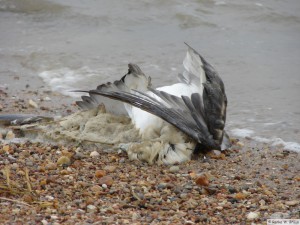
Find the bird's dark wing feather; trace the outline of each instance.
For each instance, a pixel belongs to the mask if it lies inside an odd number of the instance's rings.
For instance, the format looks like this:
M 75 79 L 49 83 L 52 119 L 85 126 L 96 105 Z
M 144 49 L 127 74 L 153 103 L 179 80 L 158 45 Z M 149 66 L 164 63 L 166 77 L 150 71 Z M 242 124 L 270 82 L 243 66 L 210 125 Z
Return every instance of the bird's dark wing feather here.
M 168 106 L 161 102 L 143 93 L 142 97 L 139 93 L 136 94 L 127 92 L 117 91 L 119 90 L 114 91 L 104 92 L 97 90 L 93 90 L 88 92 L 90 94 L 100 95 L 106 97 L 119 100 L 141 109 L 157 116 L 173 125 L 186 134 L 198 142 L 203 144 L 209 148 L 219 149 L 219 146 L 215 142 L 212 136 L 209 132 L 207 126 L 200 121 L 197 111 L 189 98 L 185 96 L 179 101 L 180 98 L 164 93 L 164 95 L 169 95 L 170 98 L 176 99 L 176 104 L 182 107 L 168 107 L 171 102 L 172 101 L 168 101 Z M 158 92 L 156 89 L 156 93 L 163 94 Z
M 227 99 L 223 82 L 215 70 L 202 56 L 189 46 L 187 55 L 184 61 L 184 66 L 185 70 L 183 74 L 179 75 L 181 82 L 199 87 L 199 92 L 194 93 L 190 96 L 184 96 L 178 97 L 156 89 L 152 89 L 143 76 L 138 75 L 143 74 L 139 67 L 133 64 L 135 66 L 129 66 L 129 72 L 121 80 L 112 84 L 100 85 L 96 90 L 86 91 L 82 91 L 89 93 L 89 97 L 83 98 L 83 103 L 78 104 L 90 105 L 98 101 L 99 96 L 127 103 L 157 116 L 173 125 L 196 141 L 211 149 L 220 149 L 225 131 L 224 130 L 226 115 Z M 153 93 L 155 97 L 146 93 L 147 90 Z M 127 85 L 127 83 L 132 84 L 134 85 Z M 138 87 L 146 87 L 146 89 Z
M 117 91 L 121 91 L 130 92 L 133 88 L 137 90 L 145 91 L 150 84 L 150 80 L 143 73 L 139 67 L 135 64 L 128 64 L 129 69 L 127 74 L 123 76 L 120 80 L 114 81 L 113 83 L 109 82 L 104 84 L 99 85 L 94 91 L 104 92 Z M 90 91 L 89 96 L 81 96 L 82 100 L 75 103 L 82 109 L 91 109 L 96 107 L 100 104 L 104 104 L 108 112 L 115 114 L 127 114 L 124 105 L 121 101 L 113 100 L 107 98 L 100 95 L 92 94 L 94 93 Z

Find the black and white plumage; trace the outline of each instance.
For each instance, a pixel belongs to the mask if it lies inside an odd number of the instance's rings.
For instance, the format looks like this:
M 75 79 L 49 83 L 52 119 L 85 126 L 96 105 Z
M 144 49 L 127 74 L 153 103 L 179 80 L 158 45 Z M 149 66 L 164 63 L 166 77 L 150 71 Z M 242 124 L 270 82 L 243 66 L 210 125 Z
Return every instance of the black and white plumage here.
M 144 141 L 148 142 L 148 146 L 137 144 L 130 147 L 127 151 L 130 158 L 147 161 L 151 163 L 155 162 L 169 164 L 189 160 L 195 148 L 200 145 L 207 149 L 217 149 L 222 150 L 229 147 L 229 140 L 227 135 L 224 130 L 226 118 L 227 99 L 223 82 L 214 68 L 198 53 L 188 45 L 188 50 L 185 58 L 183 62 L 184 70 L 178 77 L 179 82 L 169 86 L 165 86 L 154 89 L 151 85 L 151 79 L 145 75 L 137 65 L 133 64 L 129 64 L 128 73 L 119 80 L 112 83 L 103 84 L 97 87 L 97 89 L 83 92 L 87 92 L 90 96 L 82 96 L 82 101 L 76 102 L 82 109 L 88 109 L 93 108 L 99 104 L 104 103 L 108 111 L 112 113 L 122 114 L 127 113 L 135 126 L 139 131 Z

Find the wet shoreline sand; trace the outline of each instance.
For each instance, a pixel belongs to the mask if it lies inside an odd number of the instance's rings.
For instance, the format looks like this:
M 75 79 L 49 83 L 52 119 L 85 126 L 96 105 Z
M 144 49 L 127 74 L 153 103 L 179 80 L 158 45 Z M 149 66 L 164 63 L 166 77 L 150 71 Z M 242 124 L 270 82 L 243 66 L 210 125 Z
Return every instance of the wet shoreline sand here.
M 235 140 L 232 149 L 221 154 L 217 152 L 199 156 L 189 162 L 173 166 L 160 166 L 130 161 L 124 152 L 107 152 L 100 148 L 87 149 L 83 146 L 62 145 L 29 142 L 21 143 L 9 143 L 9 141 L 0 141 L 0 224 L 34 224 L 38 223 L 47 224 L 80 224 L 84 223 L 107 224 L 192 224 L 196 223 L 209 224 L 266 224 L 267 219 L 277 217 L 299 219 L 300 184 L 299 167 L 300 154 L 273 147 L 247 139 Z M 0 114 L 23 113 L 50 115 L 68 115 L 78 110 L 71 99 L 52 92 L 43 87 L 36 87 L 31 83 L 27 89 L 23 81 L 23 88 L 9 88 L 0 90 Z M 37 104 L 37 108 L 28 102 L 31 100 Z

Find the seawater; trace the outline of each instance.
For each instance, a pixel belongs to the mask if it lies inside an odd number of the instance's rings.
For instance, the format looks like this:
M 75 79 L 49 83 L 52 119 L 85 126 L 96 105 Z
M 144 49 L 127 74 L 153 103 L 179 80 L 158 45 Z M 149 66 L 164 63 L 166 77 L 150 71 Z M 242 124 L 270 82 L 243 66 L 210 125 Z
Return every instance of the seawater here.
M 168 1 L 164 0 L 137 0 L 127 1 L 115 0 L 87 1 L 73 0 L 0 0 L 0 86 L 6 86 L 5 75 L 25 77 L 30 80 L 41 79 L 49 88 L 67 95 L 73 95 L 74 99 L 79 97 L 68 91 L 76 89 L 92 89 L 101 83 L 118 79 L 127 72 L 127 66 L 129 62 L 137 63 L 147 75 L 151 76 L 154 87 L 176 82 L 176 76 L 182 69 L 182 62 L 186 50 L 185 41 L 196 49 L 215 67 L 224 81 L 228 98 L 227 130 L 233 135 L 242 137 L 249 136 L 265 142 L 280 143 L 287 148 L 299 151 L 300 135 L 300 13 L 300 1 L 296 0 L 283 1 L 279 0 L 230 0 L 225 1 L 215 0 Z

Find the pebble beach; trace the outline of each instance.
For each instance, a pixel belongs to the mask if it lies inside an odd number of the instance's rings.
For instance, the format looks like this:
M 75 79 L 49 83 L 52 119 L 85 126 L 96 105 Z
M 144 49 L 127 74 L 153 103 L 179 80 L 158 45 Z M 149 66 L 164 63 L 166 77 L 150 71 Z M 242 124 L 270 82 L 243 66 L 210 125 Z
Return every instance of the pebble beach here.
M 164 165 L 150 165 L 136 161 L 130 161 L 125 152 L 98 148 L 90 148 L 71 144 L 66 146 L 53 143 L 44 143 L 28 140 L 24 142 L 11 141 L 19 134 L 2 127 L 0 141 L 0 224 L 7 224 L 267 224 L 267 219 L 277 218 L 300 219 L 300 176 L 299 153 L 285 150 L 279 146 L 275 147 L 253 141 L 249 138 L 239 139 L 231 137 L 233 145 L 231 149 L 224 152 L 214 151 L 196 156 L 189 162 L 172 166 Z M 70 99 L 50 91 L 44 91 L 42 86 L 34 92 L 29 88 L 14 90 L 1 88 L 0 97 L 0 114 L 21 113 L 45 115 L 67 115 L 79 110 Z

